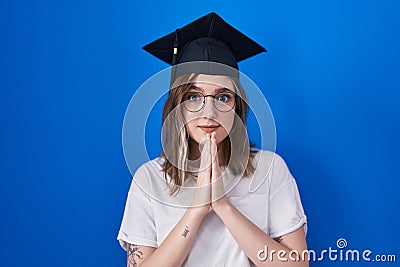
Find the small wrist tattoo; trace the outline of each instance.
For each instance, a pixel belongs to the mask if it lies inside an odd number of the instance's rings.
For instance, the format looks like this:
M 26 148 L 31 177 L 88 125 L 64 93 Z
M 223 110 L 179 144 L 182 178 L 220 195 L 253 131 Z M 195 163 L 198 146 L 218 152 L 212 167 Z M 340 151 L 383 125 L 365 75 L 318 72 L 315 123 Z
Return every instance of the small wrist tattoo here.
M 184 233 L 183 231 L 182 236 L 186 238 L 189 231 L 189 230 L 188 226 L 185 226 Z

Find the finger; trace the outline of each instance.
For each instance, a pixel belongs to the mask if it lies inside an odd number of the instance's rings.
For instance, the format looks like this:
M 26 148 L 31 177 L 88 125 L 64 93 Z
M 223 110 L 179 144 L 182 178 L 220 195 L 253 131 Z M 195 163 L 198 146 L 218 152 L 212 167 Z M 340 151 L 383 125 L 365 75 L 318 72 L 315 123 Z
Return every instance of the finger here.
M 201 150 L 200 169 L 199 171 L 203 171 L 209 165 L 210 151 L 210 146 L 209 144 L 210 140 L 210 136 L 211 135 L 207 134 L 205 139 L 201 142 L 202 149 Z
M 221 175 L 221 171 L 219 166 L 218 149 L 216 139 L 216 135 L 214 131 L 211 138 L 212 142 L 213 150 L 215 153 L 215 157 L 213 157 L 212 170 L 212 199 L 211 201 L 213 202 L 219 199 L 223 196 L 225 195 L 225 191 Z
M 211 152 L 212 154 L 211 148 L 212 150 L 212 144 L 211 135 L 209 134 L 207 134 L 208 138 L 206 146 L 208 147 L 208 162 L 206 172 L 208 180 L 209 181 L 211 180 L 212 166 L 212 157 Z
M 211 162 L 211 155 L 210 157 L 211 149 L 211 137 L 208 133 L 206 137 L 207 138 L 204 142 L 201 158 L 201 161 L 198 179 L 198 185 L 209 185 L 211 180 L 212 167 Z
M 205 145 L 206 148 L 207 146 L 206 154 L 205 152 L 206 158 L 206 167 L 203 173 L 205 178 L 208 182 L 209 183 L 211 179 L 212 165 L 211 148 L 211 138 L 210 134 L 207 134 L 207 142 Z
M 210 152 L 211 136 L 207 133 L 205 140 L 202 141 L 203 149 L 202 147 L 200 167 L 198 174 L 197 182 L 196 199 L 196 203 L 201 205 L 205 205 L 210 203 L 211 199 L 211 190 L 210 186 L 211 176 L 211 161 Z
M 212 155 L 212 179 L 216 179 L 218 178 L 220 169 L 219 169 L 218 150 L 216 142 L 216 134 L 214 131 L 212 134 L 211 141 L 212 149 L 211 147 Z

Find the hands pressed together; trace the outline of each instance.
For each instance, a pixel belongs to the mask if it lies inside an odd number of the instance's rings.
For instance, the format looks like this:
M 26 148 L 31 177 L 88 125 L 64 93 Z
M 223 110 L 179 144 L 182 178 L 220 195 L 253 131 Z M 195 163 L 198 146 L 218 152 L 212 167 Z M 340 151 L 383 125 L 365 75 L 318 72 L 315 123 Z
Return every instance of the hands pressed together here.
M 221 170 L 219 166 L 217 143 L 216 142 L 216 136 L 215 132 L 206 135 L 206 140 L 203 142 L 203 146 L 201 150 L 201 161 L 200 168 L 197 180 L 197 187 L 193 201 L 191 206 L 197 206 L 200 211 L 206 213 L 207 213 L 211 207 L 214 211 L 216 211 L 226 206 L 230 203 L 226 195 L 221 174 Z

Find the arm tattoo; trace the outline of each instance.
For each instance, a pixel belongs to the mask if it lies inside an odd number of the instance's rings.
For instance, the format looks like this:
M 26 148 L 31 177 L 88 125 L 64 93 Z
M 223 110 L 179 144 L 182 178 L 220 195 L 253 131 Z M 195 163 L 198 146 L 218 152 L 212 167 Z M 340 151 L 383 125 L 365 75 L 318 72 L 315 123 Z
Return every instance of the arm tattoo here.
M 186 238 L 189 231 L 189 230 L 188 226 L 185 226 L 184 233 L 183 231 L 182 236 Z
M 283 238 L 281 237 L 277 237 L 272 239 L 279 243 L 281 242 Z
M 131 243 L 124 242 L 124 246 L 126 249 L 129 262 L 133 267 L 136 267 L 137 265 L 135 258 L 142 259 L 143 259 L 143 253 L 140 251 L 138 246 L 134 244 L 129 244 Z

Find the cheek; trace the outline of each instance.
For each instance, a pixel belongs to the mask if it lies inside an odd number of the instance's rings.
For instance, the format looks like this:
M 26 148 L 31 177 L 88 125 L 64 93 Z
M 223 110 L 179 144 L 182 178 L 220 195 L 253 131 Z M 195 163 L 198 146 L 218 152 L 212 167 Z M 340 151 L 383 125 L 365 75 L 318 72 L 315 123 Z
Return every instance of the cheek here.
M 184 121 L 184 125 L 186 129 L 187 132 L 189 133 L 192 127 L 193 121 L 193 119 L 190 113 L 188 112 L 183 108 L 182 109 L 182 113 Z
M 193 135 L 195 134 L 196 126 L 196 117 L 191 114 L 184 114 L 184 118 L 185 128 L 190 137 L 193 139 L 194 137 Z
M 224 130 L 228 132 L 229 133 L 232 128 L 235 116 L 235 113 L 233 112 L 231 113 L 225 115 L 227 116 L 222 117 L 220 122 L 223 126 Z
M 194 125 L 194 121 L 192 120 L 187 122 L 186 122 L 185 126 L 186 130 L 191 137 L 192 137 L 193 132 L 195 127 Z
M 234 121 L 235 115 L 235 113 L 231 113 L 227 114 L 224 114 L 227 116 L 222 117 L 219 122 L 223 126 L 219 131 L 220 134 L 219 135 L 217 138 L 217 142 L 219 142 L 225 139 L 229 134 L 232 129 Z

